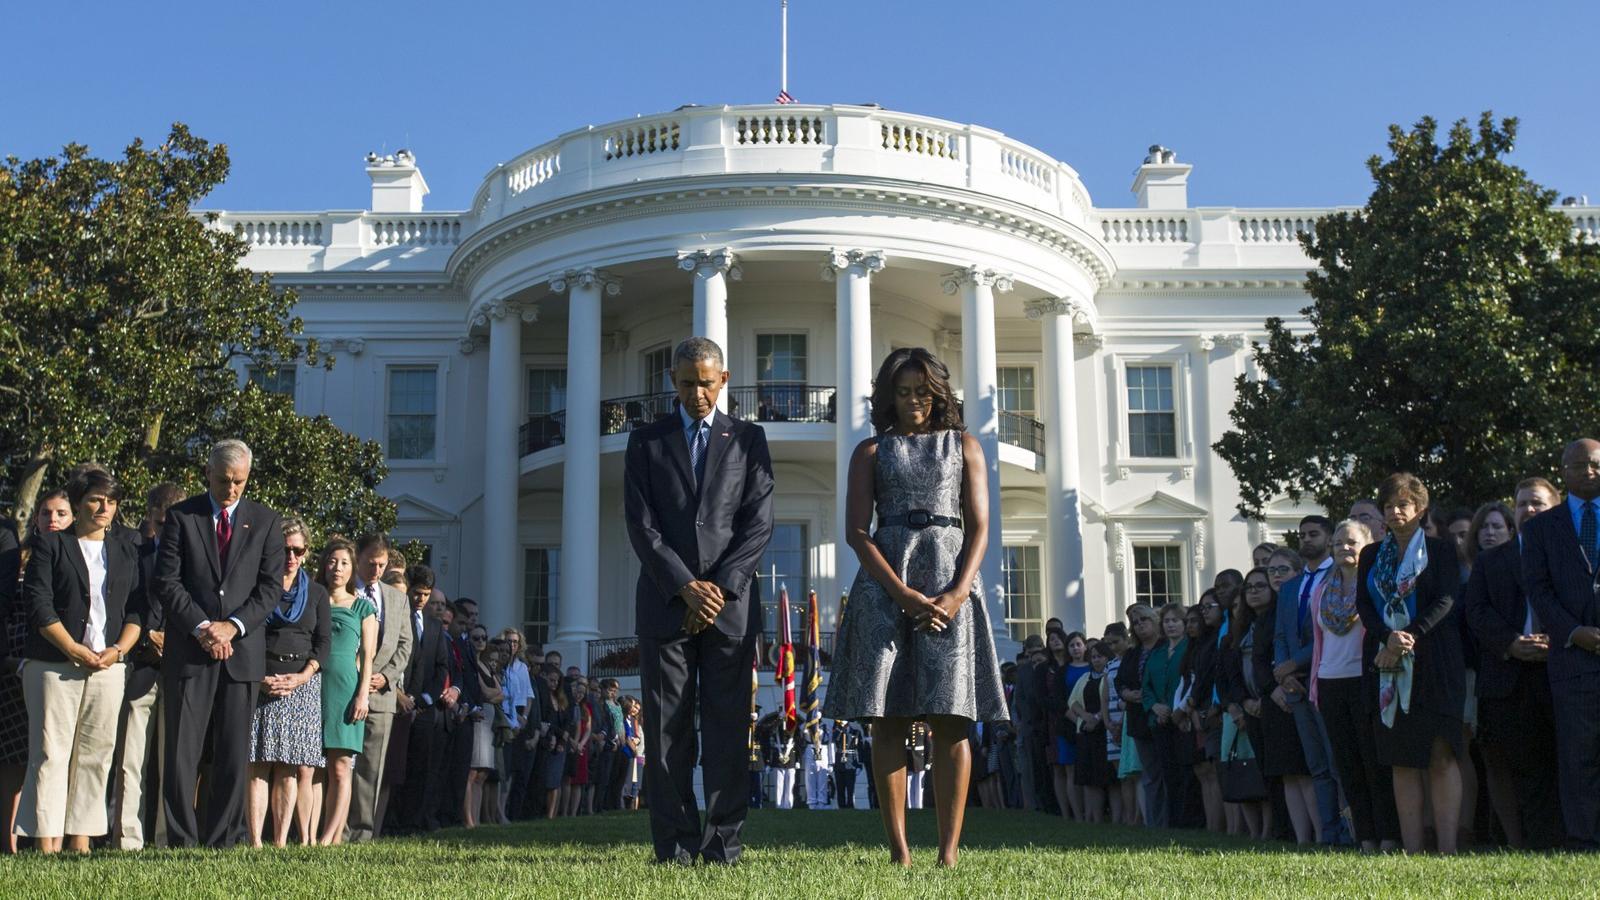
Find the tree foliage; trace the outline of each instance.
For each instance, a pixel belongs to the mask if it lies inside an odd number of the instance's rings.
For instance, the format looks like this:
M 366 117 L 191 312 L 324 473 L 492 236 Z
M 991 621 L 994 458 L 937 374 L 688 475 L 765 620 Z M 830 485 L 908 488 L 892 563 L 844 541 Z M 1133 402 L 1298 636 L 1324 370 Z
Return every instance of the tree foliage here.
M 325 419 L 301 419 L 285 400 L 239 387 L 244 365 L 331 364 L 312 341 L 301 342 L 294 295 L 240 265 L 247 249 L 243 241 L 191 213 L 191 207 L 228 176 L 226 147 L 207 143 L 179 123 L 154 150 L 135 140 L 118 160 L 95 159 L 83 145 L 67 145 L 60 156 L 24 161 L 9 156 L 0 167 L 0 496 L 11 498 L 15 519 L 25 523 L 41 487 L 59 484 L 63 472 L 84 461 L 98 461 L 124 481 L 133 498 L 162 480 L 199 488 L 199 464 L 211 439 L 242 436 L 257 453 L 252 494 L 306 516 L 315 531 L 392 525 L 394 508 L 374 491 L 386 473 L 377 447 L 346 436 Z M 136 517 L 143 504 L 134 501 L 124 513 Z
M 1576 236 L 1571 220 L 1552 207 L 1557 197 L 1505 160 L 1513 147 L 1517 121 L 1484 114 L 1475 129 L 1458 120 L 1440 145 L 1434 120 L 1426 118 L 1409 130 L 1391 126 L 1388 159 L 1375 156 L 1367 163 L 1376 187 L 1363 209 L 1323 217 L 1301 245 L 1320 268 L 1307 274 L 1309 332 L 1273 317 L 1266 322 L 1268 339 L 1254 348 L 1260 379 L 1239 378 L 1230 431 L 1214 445 L 1241 484 L 1241 513 L 1259 516 L 1265 504 L 1285 494 L 1341 511 L 1395 470 L 1412 470 L 1438 498 L 1468 504 L 1506 496 L 1519 478 L 1553 472 L 1563 443 L 1593 432 L 1600 404 L 1600 248 Z

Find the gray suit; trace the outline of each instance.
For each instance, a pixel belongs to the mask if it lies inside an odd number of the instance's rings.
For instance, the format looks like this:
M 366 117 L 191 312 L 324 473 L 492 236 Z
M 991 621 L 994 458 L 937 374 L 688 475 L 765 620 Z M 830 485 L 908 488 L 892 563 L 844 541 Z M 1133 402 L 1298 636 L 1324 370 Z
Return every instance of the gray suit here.
M 405 594 L 390 585 L 379 583 L 379 588 L 383 601 L 380 623 L 380 634 L 371 669 L 373 675 L 382 675 L 387 680 L 384 689 L 369 694 L 369 712 L 362 751 L 355 760 L 349 813 L 345 836 L 346 842 L 368 841 L 378 835 L 377 808 L 397 702 L 395 697 L 403 684 L 403 677 L 412 652 L 413 637 L 409 603 Z

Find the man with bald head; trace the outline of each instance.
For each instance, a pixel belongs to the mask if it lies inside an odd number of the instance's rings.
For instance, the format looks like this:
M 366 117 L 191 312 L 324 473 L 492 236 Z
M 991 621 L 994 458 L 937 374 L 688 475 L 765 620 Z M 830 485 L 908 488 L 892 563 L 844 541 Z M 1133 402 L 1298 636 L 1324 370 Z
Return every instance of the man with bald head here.
M 1522 528 L 1524 587 L 1537 630 L 1548 635 L 1547 668 L 1554 705 L 1562 811 L 1570 848 L 1600 850 L 1600 441 L 1585 439 L 1568 444 L 1562 457 L 1562 478 L 1568 493 L 1565 502 L 1529 520 Z

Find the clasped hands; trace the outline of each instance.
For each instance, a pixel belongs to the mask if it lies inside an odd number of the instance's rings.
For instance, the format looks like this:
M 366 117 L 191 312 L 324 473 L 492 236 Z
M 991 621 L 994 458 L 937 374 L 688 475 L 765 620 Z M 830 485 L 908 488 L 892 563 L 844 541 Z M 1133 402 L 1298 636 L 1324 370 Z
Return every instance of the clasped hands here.
M 230 620 L 214 621 L 200 628 L 195 635 L 202 648 L 215 660 L 228 660 L 233 654 L 232 640 L 238 635 L 238 629 Z
M 1416 636 L 1401 630 L 1396 630 L 1391 632 L 1383 647 L 1377 653 L 1374 660 L 1374 665 L 1381 670 L 1392 670 L 1398 668 L 1403 657 L 1413 652 L 1415 645 Z
M 691 635 L 699 634 L 714 623 L 716 617 L 726 604 L 726 598 L 720 586 L 710 581 L 694 580 L 685 585 L 677 595 L 686 602 L 688 608 L 683 625 L 685 631 Z
M 1549 637 L 1546 633 L 1520 636 L 1513 640 L 1506 653 L 1512 658 L 1527 662 L 1546 662 L 1550 650 Z
M 88 647 L 80 643 L 75 645 L 67 654 L 71 662 L 78 666 L 96 671 L 107 669 L 119 661 L 119 653 L 115 646 L 108 646 L 106 650 L 97 653 Z
M 298 673 L 286 673 L 286 674 L 266 676 L 261 683 L 262 689 L 268 696 L 278 698 L 287 697 L 304 684 L 309 681 L 309 676 L 303 677 Z
M 966 598 L 964 592 L 946 592 L 931 598 L 907 586 L 902 586 L 895 599 L 905 614 L 911 618 L 919 631 L 941 632 L 947 629 Z

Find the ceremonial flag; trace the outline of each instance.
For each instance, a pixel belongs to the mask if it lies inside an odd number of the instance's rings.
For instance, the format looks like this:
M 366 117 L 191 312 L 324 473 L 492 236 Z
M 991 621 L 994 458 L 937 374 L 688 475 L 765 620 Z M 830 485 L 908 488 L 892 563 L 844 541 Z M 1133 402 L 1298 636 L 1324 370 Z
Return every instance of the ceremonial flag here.
M 810 591 L 808 599 L 806 644 L 807 652 L 803 681 L 803 692 L 800 707 L 809 741 L 817 741 L 822 722 L 820 706 L 821 671 L 820 646 L 820 633 L 816 592 Z
M 759 686 L 759 662 L 761 658 L 761 636 L 757 633 L 755 645 L 755 652 L 752 659 L 752 684 L 749 741 L 750 748 L 754 753 L 756 746 L 756 725 L 758 718 L 757 713 Z
M 796 102 L 792 96 L 785 90 L 780 90 L 775 98 L 775 102 L 779 104 L 792 104 Z
M 791 731 L 795 728 L 798 722 L 795 694 L 795 664 L 790 621 L 790 608 L 786 586 L 781 586 L 780 591 L 779 622 L 779 641 L 776 666 L 776 683 L 782 695 L 782 716 L 785 729 Z

